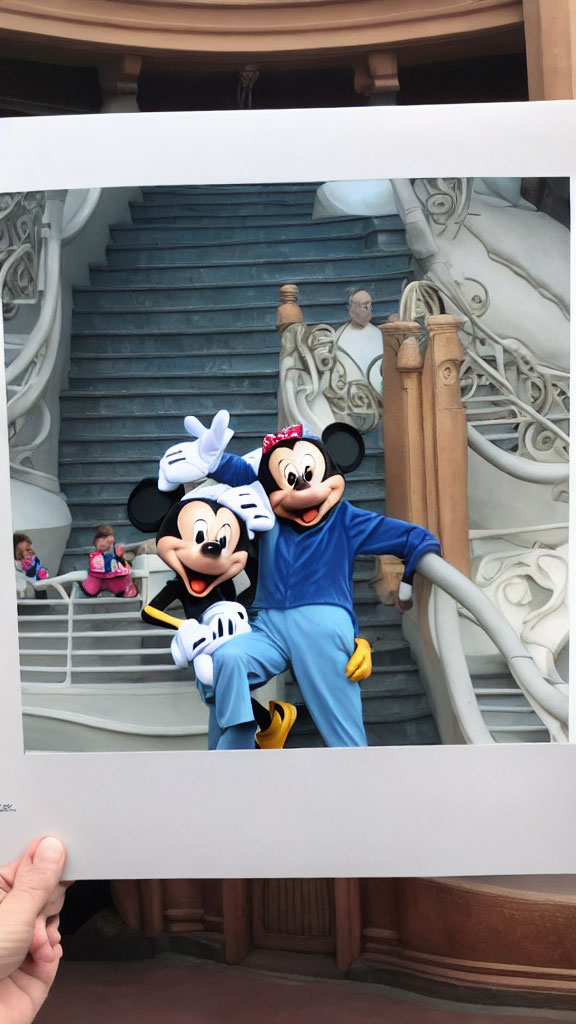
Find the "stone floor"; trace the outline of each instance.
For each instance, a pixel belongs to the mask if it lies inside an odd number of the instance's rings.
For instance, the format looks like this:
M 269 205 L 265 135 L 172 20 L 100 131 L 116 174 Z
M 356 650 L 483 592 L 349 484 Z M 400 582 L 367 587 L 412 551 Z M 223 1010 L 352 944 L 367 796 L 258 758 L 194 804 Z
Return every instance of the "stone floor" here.
M 465 1005 L 420 997 L 381 986 L 265 973 L 251 969 L 208 963 L 171 953 L 138 962 L 63 962 L 52 993 L 36 1020 L 37 1024 L 220 1024 L 358 1024 L 492 1024 L 548 1024 L 559 1021 L 576 1021 L 576 1011 L 533 1010 Z

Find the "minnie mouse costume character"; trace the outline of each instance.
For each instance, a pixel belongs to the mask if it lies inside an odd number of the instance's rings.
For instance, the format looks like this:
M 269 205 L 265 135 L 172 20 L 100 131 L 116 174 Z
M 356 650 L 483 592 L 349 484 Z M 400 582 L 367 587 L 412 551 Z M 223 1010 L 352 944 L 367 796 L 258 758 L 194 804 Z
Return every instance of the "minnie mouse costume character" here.
M 228 412 L 221 411 L 207 430 L 195 417 L 186 417 L 185 428 L 199 440 L 171 447 L 160 462 L 159 489 L 166 490 L 200 472 L 232 486 L 261 482 L 277 519 L 274 528 L 260 538 L 258 583 L 253 608 L 257 613 L 250 634 L 236 637 L 214 654 L 214 694 L 217 719 L 230 747 L 251 747 L 254 726 L 249 692 L 292 665 L 306 706 L 327 746 L 366 746 L 360 688 L 351 682 L 350 664 L 357 627 L 352 598 L 352 576 L 355 558 L 361 554 L 393 554 L 406 562 L 400 597 L 408 608 L 412 577 L 420 557 L 428 551 L 441 552 L 437 539 L 425 528 L 354 507 L 342 498 L 345 486 L 343 472 L 356 468 L 363 456 L 363 442 L 350 443 L 351 429 L 334 423 L 323 433 L 323 441 L 308 434 L 300 424 L 265 437 L 258 471 L 246 460 L 224 452 L 229 439 Z M 338 466 L 330 453 L 339 447 Z M 343 430 L 345 446 L 338 446 Z

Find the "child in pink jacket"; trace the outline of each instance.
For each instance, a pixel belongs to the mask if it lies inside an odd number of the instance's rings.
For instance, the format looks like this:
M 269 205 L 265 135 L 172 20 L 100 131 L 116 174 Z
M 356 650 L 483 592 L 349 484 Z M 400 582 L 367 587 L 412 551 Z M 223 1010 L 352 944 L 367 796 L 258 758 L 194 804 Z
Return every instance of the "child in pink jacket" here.
M 102 589 L 110 591 L 117 597 L 136 597 L 138 592 L 131 578 L 131 570 L 123 558 L 124 547 L 115 543 L 114 531 L 110 525 L 100 525 L 95 531 L 93 541 L 95 549 L 89 556 L 89 570 L 87 578 L 80 585 L 85 594 L 89 596 L 96 596 Z

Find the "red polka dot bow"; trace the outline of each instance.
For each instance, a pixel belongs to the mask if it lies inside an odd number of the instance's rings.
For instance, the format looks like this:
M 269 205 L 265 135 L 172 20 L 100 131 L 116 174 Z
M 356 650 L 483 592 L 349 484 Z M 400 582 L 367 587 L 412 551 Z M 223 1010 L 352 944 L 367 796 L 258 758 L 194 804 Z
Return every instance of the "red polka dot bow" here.
M 264 454 L 272 447 L 280 442 L 302 437 L 303 429 L 301 424 L 292 425 L 282 429 L 278 434 L 269 434 L 264 437 L 262 446 Z

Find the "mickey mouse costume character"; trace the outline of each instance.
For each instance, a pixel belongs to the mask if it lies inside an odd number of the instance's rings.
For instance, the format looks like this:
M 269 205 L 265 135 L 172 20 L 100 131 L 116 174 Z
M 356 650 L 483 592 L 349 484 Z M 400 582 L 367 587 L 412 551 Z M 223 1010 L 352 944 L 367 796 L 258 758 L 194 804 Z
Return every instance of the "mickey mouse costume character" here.
M 363 442 L 350 443 L 351 429 L 334 423 L 324 431 L 323 440 L 307 434 L 302 425 L 294 425 L 264 439 L 259 470 L 241 458 L 224 452 L 229 439 L 228 412 L 219 412 L 208 430 L 194 417 L 186 417 L 185 428 L 198 440 L 171 447 L 160 462 L 159 489 L 168 491 L 178 483 L 209 475 L 232 486 L 261 482 L 276 516 L 276 526 L 260 538 L 258 584 L 253 607 L 257 612 L 250 634 L 236 637 L 214 654 L 214 693 L 217 718 L 227 747 L 251 748 L 254 729 L 250 692 L 292 664 L 304 701 L 327 746 L 366 746 L 360 688 L 351 682 L 350 660 L 353 655 L 357 628 L 352 599 L 352 576 L 355 558 L 361 554 L 393 554 L 406 562 L 399 600 L 409 607 L 412 577 L 420 557 L 429 550 L 440 554 L 439 541 L 425 528 L 357 508 L 342 499 L 345 486 L 343 472 L 356 468 L 363 456 Z M 338 466 L 329 451 L 340 447 Z M 344 430 L 345 446 L 339 445 Z M 356 652 L 361 663 L 362 651 Z
M 174 504 L 166 501 L 167 495 L 159 494 L 155 480 L 144 479 L 134 488 L 128 500 L 128 515 L 134 526 L 146 533 L 157 531 L 156 552 L 175 574 L 142 610 L 141 617 L 146 623 L 177 629 L 171 645 L 173 659 L 178 668 L 185 668 L 193 661 L 198 689 L 210 712 L 208 746 L 213 749 L 221 736 L 214 713 L 212 656 L 215 650 L 233 636 L 250 631 L 247 608 L 253 598 L 256 576 L 256 562 L 249 549 L 249 539 L 258 531 L 270 529 L 275 520 L 262 488 L 246 487 L 233 489 L 223 485 L 198 488 L 184 496 L 182 488 Z M 270 701 L 268 710 L 253 700 L 253 716 L 259 727 L 255 742 L 262 748 L 281 748 L 296 717 L 296 710 L 290 703 Z M 250 587 L 241 592 L 238 601 L 234 580 L 245 569 Z M 177 600 L 182 606 L 186 619 L 179 619 L 165 611 Z

